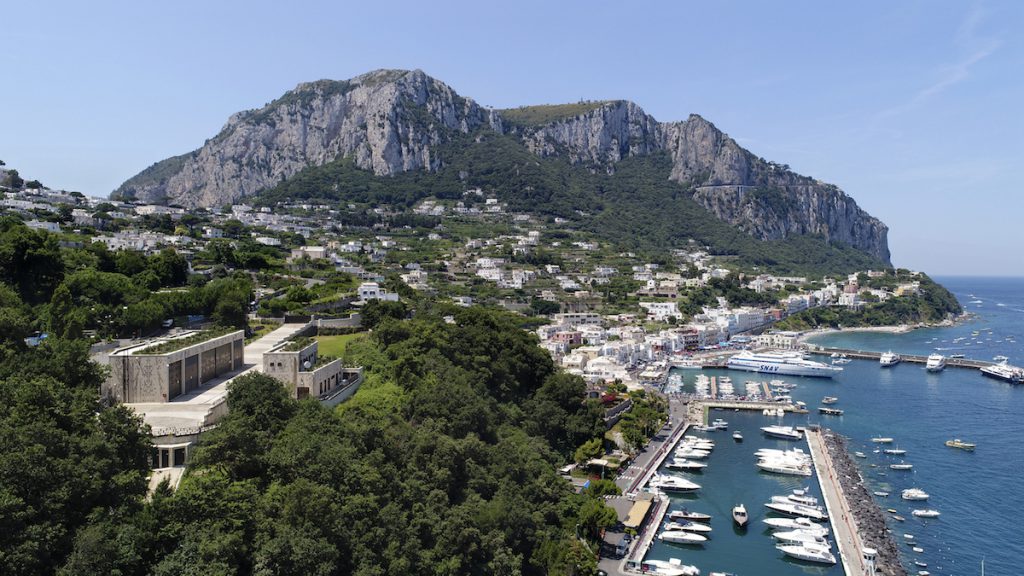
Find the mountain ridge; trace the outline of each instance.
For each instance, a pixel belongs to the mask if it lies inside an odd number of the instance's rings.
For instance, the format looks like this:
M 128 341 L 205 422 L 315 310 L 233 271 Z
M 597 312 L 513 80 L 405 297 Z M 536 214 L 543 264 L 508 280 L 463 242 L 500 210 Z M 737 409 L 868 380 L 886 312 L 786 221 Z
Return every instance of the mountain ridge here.
M 420 70 L 376 70 L 348 80 L 320 80 L 300 84 L 266 106 L 233 114 L 219 133 L 195 151 L 158 162 L 122 184 L 113 194 L 149 201 L 172 202 L 187 206 L 212 206 L 233 202 L 276 186 L 309 166 L 325 165 L 340 158 L 351 158 L 357 167 L 383 177 L 411 171 L 437 172 L 448 160 L 440 150 L 457 139 L 496 133 L 517 138 L 538 158 L 557 158 L 611 175 L 623 159 L 665 153 L 672 159 L 666 178 L 691 188 L 693 199 L 718 218 L 761 240 L 775 240 L 797 235 L 813 235 L 850 245 L 888 263 L 887 226 L 861 209 L 852 198 L 833 185 L 791 172 L 786 165 L 769 162 L 746 150 L 710 122 L 695 113 L 678 122 L 659 122 L 631 100 L 614 100 L 493 110 L 483 107 Z

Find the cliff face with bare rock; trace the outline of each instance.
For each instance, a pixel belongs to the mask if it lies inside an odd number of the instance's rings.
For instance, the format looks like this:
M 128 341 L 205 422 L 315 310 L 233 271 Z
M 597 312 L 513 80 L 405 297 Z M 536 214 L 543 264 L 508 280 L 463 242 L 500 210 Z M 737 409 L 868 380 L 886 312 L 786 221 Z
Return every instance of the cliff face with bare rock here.
M 114 194 L 155 202 L 169 202 L 187 206 L 215 206 L 230 203 L 277 185 L 305 168 L 349 157 L 358 167 L 382 177 L 413 170 L 436 171 L 445 165 L 444 146 L 464 136 L 492 132 L 516 138 L 531 152 L 541 158 L 557 158 L 604 173 L 614 173 L 619 162 L 630 157 L 667 153 L 672 168 L 664 177 L 688 185 L 695 200 L 718 218 L 762 240 L 782 239 L 794 235 L 813 235 L 849 245 L 888 262 L 887 227 L 860 209 L 854 200 L 833 185 L 791 172 L 787 166 L 766 161 L 746 150 L 712 124 L 696 114 L 681 122 L 660 123 L 630 101 L 585 102 L 563 105 L 526 107 L 498 111 L 486 109 L 421 71 L 379 70 L 345 81 L 324 80 L 302 84 L 265 107 L 232 115 L 219 134 L 191 153 L 161 161 L 125 182 Z

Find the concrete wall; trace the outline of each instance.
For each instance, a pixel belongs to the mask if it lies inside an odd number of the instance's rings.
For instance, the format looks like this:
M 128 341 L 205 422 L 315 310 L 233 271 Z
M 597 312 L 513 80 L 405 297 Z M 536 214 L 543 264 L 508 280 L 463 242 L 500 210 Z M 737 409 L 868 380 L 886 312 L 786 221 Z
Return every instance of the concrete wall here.
M 316 363 L 318 344 L 314 341 L 300 350 L 292 351 L 284 351 L 290 342 L 285 342 L 263 354 L 263 372 L 268 375 L 284 382 L 293 398 L 298 397 L 297 387 L 299 387 L 299 373 L 304 370 L 303 365 L 307 362 L 313 367 Z

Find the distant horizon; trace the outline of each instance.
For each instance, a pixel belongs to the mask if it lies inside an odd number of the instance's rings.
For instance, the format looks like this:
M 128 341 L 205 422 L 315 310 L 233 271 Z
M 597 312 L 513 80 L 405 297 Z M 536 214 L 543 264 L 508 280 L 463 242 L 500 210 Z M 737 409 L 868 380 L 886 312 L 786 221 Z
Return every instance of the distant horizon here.
M 232 113 L 260 107 L 304 81 L 349 78 L 378 68 L 421 69 L 479 104 L 499 109 L 590 100 L 631 100 L 660 121 L 677 121 L 699 113 L 757 156 L 790 165 L 795 172 L 835 184 L 888 226 L 893 265 L 948 276 L 1024 275 L 1024 255 L 1005 249 L 1016 244 L 1017 215 L 1024 212 L 1024 202 L 1011 192 L 1017 187 L 1016 167 L 1024 153 L 1024 116 L 1016 111 L 1024 96 L 1024 41 L 1016 31 L 1024 28 L 1024 4 L 1003 0 L 954 4 L 791 5 L 679 5 L 667 3 L 643 7 L 643 45 L 611 50 L 609 44 L 628 40 L 620 31 L 622 7 L 569 1 L 554 6 L 530 0 L 515 10 L 461 3 L 446 10 L 410 2 L 348 6 L 306 1 L 280 19 L 278 5 L 264 1 L 207 4 L 188 0 L 183 5 L 94 6 L 68 2 L 43 6 L 20 2 L 7 8 L 8 41 L 0 62 L 19 85 L 3 94 L 0 122 L 13 137 L 0 144 L 0 160 L 49 186 L 103 198 L 128 178 L 161 159 L 193 151 L 217 133 Z M 289 42 L 253 42 L 253 30 L 270 29 Z M 728 38 L 713 24 L 728 22 Z M 516 34 L 513 42 L 495 42 L 502 35 Z M 373 22 L 387 22 L 386 36 Z

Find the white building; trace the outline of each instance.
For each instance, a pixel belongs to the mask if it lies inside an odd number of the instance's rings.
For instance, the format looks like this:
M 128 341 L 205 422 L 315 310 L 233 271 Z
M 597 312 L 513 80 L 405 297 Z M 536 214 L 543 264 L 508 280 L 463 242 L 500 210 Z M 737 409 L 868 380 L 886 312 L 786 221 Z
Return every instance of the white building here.
M 681 314 L 677 306 L 676 302 L 639 302 L 640 307 L 647 311 L 648 317 L 656 321 L 663 322 L 668 321 L 669 317 L 679 319 Z
M 360 301 L 366 302 L 371 300 L 394 301 L 399 301 L 399 296 L 395 293 L 386 291 L 375 282 L 365 282 L 359 286 L 357 291 Z

